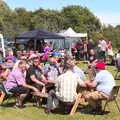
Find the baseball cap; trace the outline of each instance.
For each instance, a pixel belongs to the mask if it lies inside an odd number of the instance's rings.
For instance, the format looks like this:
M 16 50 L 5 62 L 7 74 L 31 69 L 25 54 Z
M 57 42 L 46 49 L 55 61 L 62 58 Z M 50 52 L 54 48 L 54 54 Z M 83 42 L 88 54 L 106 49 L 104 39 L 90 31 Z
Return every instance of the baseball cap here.
M 96 69 L 98 69 L 105 70 L 105 66 L 104 62 L 98 62 L 96 65 Z

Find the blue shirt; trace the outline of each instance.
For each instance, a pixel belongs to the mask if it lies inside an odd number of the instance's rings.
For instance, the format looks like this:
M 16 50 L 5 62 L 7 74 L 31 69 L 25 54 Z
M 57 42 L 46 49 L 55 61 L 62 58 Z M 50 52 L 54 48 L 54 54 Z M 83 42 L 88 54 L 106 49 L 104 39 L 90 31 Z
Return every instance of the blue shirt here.
M 60 52 L 56 51 L 52 53 L 54 57 L 55 56 L 61 57 L 62 56 Z
M 106 70 L 102 70 L 98 73 L 97 74 L 95 78 L 95 82 L 97 82 L 97 85 L 96 90 L 104 93 L 108 95 L 111 95 L 111 92 L 113 88 L 115 85 L 115 81 L 111 73 Z

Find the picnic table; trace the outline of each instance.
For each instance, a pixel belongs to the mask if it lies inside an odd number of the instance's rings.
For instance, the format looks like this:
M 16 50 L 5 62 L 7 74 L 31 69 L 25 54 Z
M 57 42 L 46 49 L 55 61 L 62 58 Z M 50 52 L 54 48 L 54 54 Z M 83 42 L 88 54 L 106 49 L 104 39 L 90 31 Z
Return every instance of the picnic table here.
M 47 98 L 48 96 L 48 94 L 47 93 L 37 92 L 32 92 L 33 97 L 35 98 L 36 106 L 37 107 L 39 108 L 41 105 L 42 100 L 43 98 Z

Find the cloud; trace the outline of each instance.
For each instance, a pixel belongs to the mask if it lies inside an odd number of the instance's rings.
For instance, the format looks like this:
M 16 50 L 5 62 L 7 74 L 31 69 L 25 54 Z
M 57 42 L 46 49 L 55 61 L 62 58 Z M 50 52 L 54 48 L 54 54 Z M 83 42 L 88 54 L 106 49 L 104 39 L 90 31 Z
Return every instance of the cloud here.
M 98 13 L 94 14 L 100 19 L 100 21 L 106 25 L 110 24 L 114 26 L 119 25 L 120 25 L 120 13 L 119 13 L 106 12 L 102 13 Z

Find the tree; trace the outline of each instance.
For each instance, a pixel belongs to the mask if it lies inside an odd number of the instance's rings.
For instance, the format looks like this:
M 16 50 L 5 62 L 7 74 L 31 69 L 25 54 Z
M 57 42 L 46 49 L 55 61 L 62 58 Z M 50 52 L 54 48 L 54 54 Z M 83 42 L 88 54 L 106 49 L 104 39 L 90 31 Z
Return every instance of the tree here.
M 88 8 L 84 7 L 86 8 L 79 6 L 70 6 L 63 8 L 62 13 L 65 19 L 65 27 L 71 27 L 77 32 L 87 32 L 91 33 L 89 32 L 100 31 L 101 29 L 101 24 L 99 20 L 99 19 L 96 18 L 96 16 L 94 16 L 92 12 L 90 12 Z

